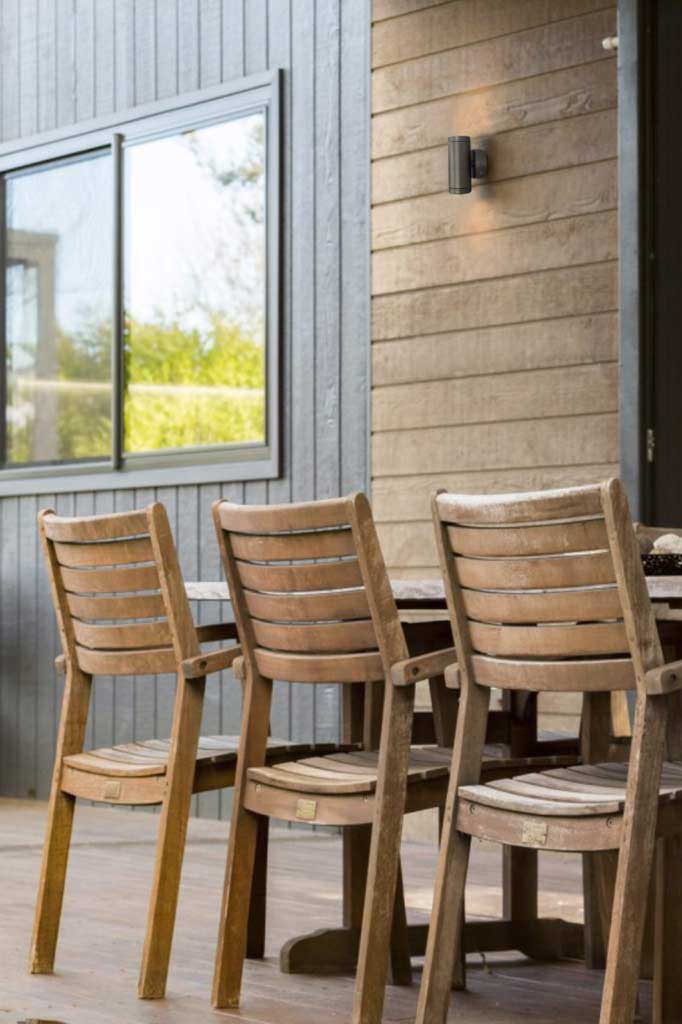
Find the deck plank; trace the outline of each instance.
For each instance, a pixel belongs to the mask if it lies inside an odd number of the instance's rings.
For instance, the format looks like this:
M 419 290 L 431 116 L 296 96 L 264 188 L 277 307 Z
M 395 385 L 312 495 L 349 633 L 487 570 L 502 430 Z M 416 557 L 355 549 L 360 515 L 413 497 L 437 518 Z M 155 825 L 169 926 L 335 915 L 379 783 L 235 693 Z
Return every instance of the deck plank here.
M 137 1001 L 135 989 L 158 818 L 146 813 L 82 806 L 77 811 L 56 976 L 30 976 L 25 969 L 46 807 L 42 802 L 0 800 L 0 873 L 5 894 L 0 942 L 1 985 L 0 1016 L 10 1022 L 33 1017 L 78 1024 L 203 1024 L 209 1020 L 258 1024 L 345 1024 L 350 1018 L 354 978 L 281 975 L 276 958 L 280 945 L 292 935 L 341 922 L 341 845 L 338 836 L 280 830 L 272 843 L 269 916 L 265 962 L 247 962 L 240 1012 L 213 1012 L 208 1003 L 228 826 L 223 821 L 191 820 L 167 999 L 158 1003 Z M 601 975 L 569 962 L 556 965 L 534 964 L 514 954 L 490 955 L 484 968 L 479 957 L 472 957 L 468 993 L 453 993 L 450 1019 L 461 1024 L 570 1024 L 597 1021 Z M 541 912 L 578 920 L 582 911 L 578 857 L 554 854 L 541 856 Z M 428 844 L 405 843 L 404 867 L 409 920 L 428 921 L 436 850 Z M 496 916 L 501 910 L 499 851 L 493 847 L 476 847 L 472 863 L 469 912 L 481 916 Z M 383 1021 L 397 1024 L 415 1020 L 417 985 L 408 990 L 389 987 Z M 643 985 L 643 1011 L 648 1013 L 649 986 Z

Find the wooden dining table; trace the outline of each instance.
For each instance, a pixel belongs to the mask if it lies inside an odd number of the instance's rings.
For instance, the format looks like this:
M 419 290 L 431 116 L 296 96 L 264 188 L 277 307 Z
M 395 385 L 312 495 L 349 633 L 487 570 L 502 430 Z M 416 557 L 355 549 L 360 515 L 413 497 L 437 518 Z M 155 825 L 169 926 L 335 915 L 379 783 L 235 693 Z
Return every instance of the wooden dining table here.
M 537 902 L 537 852 L 529 848 L 503 849 L 503 916 L 500 920 L 467 922 L 465 933 L 465 950 L 482 952 L 517 949 L 531 956 L 584 958 L 591 967 L 604 966 L 605 950 L 590 855 L 584 857 L 585 926 L 555 918 L 539 918 Z M 508 691 L 503 696 L 502 710 L 490 713 L 488 744 L 504 743 L 509 757 L 579 755 L 587 762 L 608 759 L 612 720 L 611 694 L 584 694 L 581 739 L 537 735 L 537 704 L 533 696 Z M 356 966 L 368 851 L 368 837 L 358 829 L 343 830 L 343 925 L 319 930 L 287 941 L 280 953 L 280 967 L 287 973 L 329 974 L 352 971 Z M 453 644 L 442 580 L 436 578 L 392 579 L 393 590 L 411 655 Z M 646 577 L 667 660 L 682 658 L 682 576 Z M 442 678 L 429 681 L 430 706 L 416 708 L 413 741 L 452 745 L 457 709 L 457 693 L 446 689 Z M 364 688 L 356 684 L 343 686 L 342 742 L 369 742 L 376 738 L 381 713 L 359 692 Z M 186 582 L 187 597 L 197 602 L 230 602 L 227 584 L 221 581 Z M 411 956 L 424 955 L 428 925 L 415 924 L 408 927 Z M 620 714 L 621 732 L 627 727 L 627 704 L 623 701 Z

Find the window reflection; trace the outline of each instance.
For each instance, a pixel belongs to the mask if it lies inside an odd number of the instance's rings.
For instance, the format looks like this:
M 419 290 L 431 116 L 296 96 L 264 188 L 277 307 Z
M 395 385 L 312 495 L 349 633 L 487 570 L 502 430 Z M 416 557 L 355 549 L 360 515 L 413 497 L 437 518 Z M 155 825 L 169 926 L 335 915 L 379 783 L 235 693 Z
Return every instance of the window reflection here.
M 124 448 L 127 453 L 265 441 L 265 118 L 259 114 L 129 146 L 125 152 L 125 355 Z
M 6 367 L 7 371 L 6 460 L 9 465 L 110 457 L 111 441 L 112 193 L 111 160 L 108 153 L 6 178 Z

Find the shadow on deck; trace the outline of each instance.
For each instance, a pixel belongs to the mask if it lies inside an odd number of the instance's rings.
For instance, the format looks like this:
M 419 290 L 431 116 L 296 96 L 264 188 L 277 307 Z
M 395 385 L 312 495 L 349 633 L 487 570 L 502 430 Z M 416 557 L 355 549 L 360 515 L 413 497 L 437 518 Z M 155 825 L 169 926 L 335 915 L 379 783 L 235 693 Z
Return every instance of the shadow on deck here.
M 43 803 L 0 800 L 0 877 L 3 889 L 0 922 L 0 1024 L 36 1019 L 81 1024 L 187 1024 L 240 1020 L 261 1024 L 345 1024 L 350 1016 L 354 978 L 281 975 L 278 967 L 277 952 L 287 937 L 340 922 L 341 851 L 337 837 L 302 832 L 276 831 L 271 847 L 267 960 L 246 963 L 241 1011 L 212 1012 L 209 1001 L 213 957 L 226 849 L 227 824 L 196 819 L 191 821 L 167 1000 L 141 1003 L 135 995 L 157 819 L 151 814 L 80 806 L 77 810 L 56 975 L 49 977 L 28 975 L 26 966 L 46 807 Z M 480 956 L 470 956 L 469 991 L 453 994 L 450 1018 L 460 1024 L 554 1024 L 597 1023 L 602 976 L 576 963 L 537 964 L 512 953 L 493 956 L 483 963 Z M 541 857 L 541 912 L 579 921 L 582 909 L 579 857 L 547 854 Z M 410 920 L 428 921 L 436 852 L 431 846 L 406 842 L 403 857 Z M 478 847 L 474 854 L 467 907 L 470 914 L 495 917 L 501 911 L 499 850 Z M 388 988 L 384 1016 L 386 1022 L 414 1021 L 418 984 L 408 989 Z

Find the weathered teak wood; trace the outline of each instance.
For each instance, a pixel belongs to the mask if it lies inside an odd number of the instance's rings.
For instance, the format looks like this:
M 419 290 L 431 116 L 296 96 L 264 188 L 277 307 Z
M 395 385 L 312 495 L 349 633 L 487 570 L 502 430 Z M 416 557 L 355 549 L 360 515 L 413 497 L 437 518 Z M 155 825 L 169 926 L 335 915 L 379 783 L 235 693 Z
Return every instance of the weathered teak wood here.
M 670 737 L 680 736 L 677 694 L 666 696 L 660 643 L 624 492 L 619 481 L 611 480 L 602 485 L 536 494 L 477 498 L 442 494 L 434 497 L 433 507 L 438 545 L 457 650 L 462 706 L 458 722 L 433 909 L 417 1019 L 419 1024 L 443 1024 L 455 960 L 461 941 L 461 920 L 470 838 L 478 836 L 526 849 L 618 851 L 615 887 L 609 886 L 610 860 L 601 861 L 603 871 L 596 874 L 604 908 L 612 902 L 605 980 L 600 1024 L 633 1024 L 650 878 L 656 837 L 665 838 L 666 854 L 660 854 L 659 905 L 664 902 L 663 892 L 675 896 L 680 881 L 672 861 L 682 829 L 682 772 L 677 741 L 669 746 L 673 761 L 663 764 L 669 718 L 676 719 Z M 479 656 L 480 634 L 473 628 L 460 588 L 460 529 L 485 529 L 485 556 L 467 577 L 482 589 L 504 590 L 512 578 L 519 591 L 532 588 L 540 578 L 553 581 L 554 586 L 581 590 L 581 613 L 573 628 L 564 622 L 561 643 L 554 648 L 551 661 L 563 666 L 553 677 L 553 688 L 590 691 L 583 747 L 587 762 L 605 758 L 606 745 L 599 722 L 609 715 L 608 699 L 580 681 L 582 658 L 604 653 L 581 641 L 577 646 L 571 629 L 601 621 L 593 597 L 594 573 L 585 566 L 597 564 L 611 567 L 598 584 L 616 591 L 619 605 L 617 619 L 628 642 L 624 652 L 603 657 L 603 664 L 628 663 L 631 676 L 621 675 L 622 684 L 636 686 L 637 706 L 629 767 L 621 763 L 586 764 L 576 769 L 559 769 L 480 783 L 487 698 L 497 656 Z M 657 927 L 656 964 L 657 1021 L 669 1024 L 682 1018 L 682 993 L 677 970 L 669 967 L 665 947 L 668 936 L 674 941 L 681 926 L 682 907 L 671 899 Z M 553 537 L 565 525 L 570 543 L 551 542 L 562 553 L 537 555 L 539 566 L 504 566 L 509 551 L 539 547 L 534 531 Z M 529 617 L 524 623 L 526 630 L 544 631 L 546 619 Z M 499 533 L 502 559 L 498 555 L 487 533 Z M 514 532 L 514 544 L 502 536 Z M 615 676 L 602 689 L 614 688 Z
M 236 737 L 199 737 L 206 674 L 229 667 L 241 649 L 235 645 L 202 655 L 200 643 L 237 638 L 233 623 L 195 629 L 165 510 L 159 503 L 143 510 L 88 518 L 63 518 L 48 509 L 40 513 L 39 526 L 61 638 L 66 679 L 31 955 L 31 969 L 35 974 L 53 971 L 75 798 L 122 804 L 161 804 L 159 835 L 139 987 L 141 997 L 152 998 L 164 995 L 178 893 L 186 827 L 192 793 L 232 785 L 236 766 Z M 172 670 L 177 676 L 173 724 L 170 740 L 152 740 L 91 751 L 82 750 L 93 674 L 155 673 Z M 271 743 L 267 756 L 273 763 L 310 752 L 310 747 Z
M 438 609 L 445 600 L 442 580 L 434 578 L 414 579 L 402 579 L 393 577 L 391 581 L 394 597 L 399 608 L 412 608 L 416 607 Z M 653 602 L 657 621 L 680 621 L 682 609 L 670 607 L 670 603 L 682 601 L 682 576 L 651 576 L 646 578 L 647 588 Z M 216 602 L 230 600 L 230 595 L 226 583 L 219 581 L 187 581 L 186 588 L 190 599 L 195 600 Z M 502 595 L 508 601 L 514 596 L 509 593 Z M 570 622 L 571 616 L 566 614 L 566 620 Z
M 363 911 L 356 898 L 347 908 L 349 933 L 344 934 L 345 954 L 334 941 L 328 956 L 354 958 L 360 933 L 353 1021 L 367 1023 L 380 1021 L 389 960 L 396 983 L 410 982 L 410 954 L 399 870 L 399 852 L 403 813 L 443 803 L 450 751 L 443 752 L 435 759 L 410 749 L 415 680 L 441 674 L 455 652 L 411 662 L 366 497 L 359 494 L 343 499 L 279 507 L 242 507 L 223 501 L 213 505 L 216 528 L 243 649 L 246 690 L 212 1002 L 218 1007 L 236 1007 L 239 1003 L 258 823 L 262 816 L 361 827 L 363 840 L 348 854 L 368 863 Z M 273 769 L 264 765 L 273 677 L 291 683 L 328 681 L 346 684 L 346 700 L 353 683 L 365 683 L 364 751 L 285 764 Z

